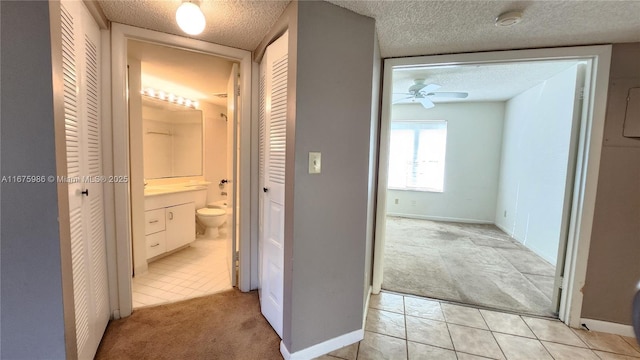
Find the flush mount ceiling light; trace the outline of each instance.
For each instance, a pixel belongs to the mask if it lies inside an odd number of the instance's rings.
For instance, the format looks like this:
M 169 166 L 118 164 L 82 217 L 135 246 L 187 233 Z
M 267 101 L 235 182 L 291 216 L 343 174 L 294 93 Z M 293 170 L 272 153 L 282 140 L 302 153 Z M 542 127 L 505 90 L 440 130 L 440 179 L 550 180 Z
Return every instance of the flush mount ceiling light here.
M 204 30 L 206 23 L 204 15 L 200 8 L 198 4 L 190 1 L 184 1 L 179 7 L 176 12 L 176 20 L 180 28 L 186 33 L 190 35 L 196 35 L 200 34 Z
M 518 11 L 510 11 L 501 14 L 496 18 L 495 22 L 495 26 L 502 27 L 507 27 L 512 26 L 522 21 L 522 12 Z

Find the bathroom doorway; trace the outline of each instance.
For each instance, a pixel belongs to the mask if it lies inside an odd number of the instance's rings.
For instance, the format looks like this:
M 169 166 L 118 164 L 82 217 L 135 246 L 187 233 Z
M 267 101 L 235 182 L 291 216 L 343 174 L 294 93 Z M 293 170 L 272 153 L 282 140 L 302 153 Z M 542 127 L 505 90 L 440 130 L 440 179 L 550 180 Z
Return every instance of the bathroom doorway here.
M 132 259 L 132 304 L 134 309 L 192 298 L 230 289 L 236 284 L 235 235 L 234 201 L 236 197 L 235 175 L 237 154 L 236 104 L 238 63 L 216 56 L 140 41 L 128 40 L 127 47 L 131 181 Z
M 606 97 L 606 78 L 610 49 L 603 46 L 577 49 L 545 49 L 530 51 L 439 56 L 386 60 L 382 117 L 378 209 L 373 282 L 373 293 L 385 289 L 514 312 L 557 317 L 568 323 L 575 321 L 581 281 L 584 275 L 581 265 L 587 260 L 577 250 L 587 245 L 591 219 L 583 218 L 585 210 L 594 207 L 594 194 L 585 190 L 585 182 L 593 183 L 597 177 L 597 158 L 588 157 L 600 147 Z M 510 94 L 499 94 L 503 87 L 522 86 Z M 564 120 L 543 124 L 561 115 Z M 548 76 L 536 77 L 548 71 Z

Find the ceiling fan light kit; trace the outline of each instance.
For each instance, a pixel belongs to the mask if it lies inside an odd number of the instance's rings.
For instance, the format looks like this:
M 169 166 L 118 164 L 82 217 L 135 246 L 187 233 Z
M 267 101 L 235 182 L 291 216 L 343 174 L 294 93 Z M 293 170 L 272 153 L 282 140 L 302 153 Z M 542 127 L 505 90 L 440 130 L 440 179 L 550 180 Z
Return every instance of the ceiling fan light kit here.
M 517 24 L 522 21 L 522 11 L 509 11 L 501 14 L 495 19 L 495 26 L 500 27 L 509 27 Z

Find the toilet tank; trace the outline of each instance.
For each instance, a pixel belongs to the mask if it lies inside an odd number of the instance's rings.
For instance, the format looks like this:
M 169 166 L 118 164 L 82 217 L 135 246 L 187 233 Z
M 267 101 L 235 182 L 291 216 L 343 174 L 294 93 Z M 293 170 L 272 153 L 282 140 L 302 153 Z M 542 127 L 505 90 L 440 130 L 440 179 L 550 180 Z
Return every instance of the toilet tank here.
M 195 191 L 195 207 L 197 211 L 197 209 L 206 208 L 207 200 L 207 188 L 208 187 L 204 186 L 202 188 Z

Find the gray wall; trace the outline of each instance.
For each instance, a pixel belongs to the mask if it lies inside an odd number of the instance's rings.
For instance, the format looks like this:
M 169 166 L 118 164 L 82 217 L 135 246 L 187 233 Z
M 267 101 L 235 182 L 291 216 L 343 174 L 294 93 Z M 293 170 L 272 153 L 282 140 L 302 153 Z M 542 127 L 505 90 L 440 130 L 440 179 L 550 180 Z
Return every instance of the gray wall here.
M 591 242 L 583 304 L 582 317 L 592 319 L 631 325 L 631 304 L 633 295 L 640 278 L 640 139 L 625 138 L 621 136 L 625 112 L 627 92 L 630 87 L 640 87 L 640 43 L 615 44 L 613 48 L 604 138 Z
M 295 134 L 288 138 L 288 163 L 295 162 L 287 171 L 289 185 L 286 190 L 285 237 L 284 342 L 289 352 L 293 353 L 322 342 L 362 328 L 365 257 L 367 245 L 367 211 L 369 203 L 369 179 L 372 100 L 372 77 L 375 27 L 374 20 L 328 3 L 315 1 L 309 2 L 298 2 L 297 57 L 295 83 L 295 124 L 289 124 L 288 136 L 292 130 Z M 322 174 L 308 175 L 308 154 L 311 150 L 322 152 Z
M 65 347 L 62 293 L 60 236 L 58 222 L 57 186 L 54 182 L 37 183 L 1 183 L 1 259 L 1 359 L 62 359 L 66 357 Z M 41 1 L 1 1 L 0 5 L 1 21 L 1 116 L 1 175 L 56 175 L 56 168 L 54 137 L 54 124 L 49 3 Z

